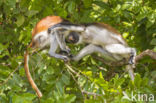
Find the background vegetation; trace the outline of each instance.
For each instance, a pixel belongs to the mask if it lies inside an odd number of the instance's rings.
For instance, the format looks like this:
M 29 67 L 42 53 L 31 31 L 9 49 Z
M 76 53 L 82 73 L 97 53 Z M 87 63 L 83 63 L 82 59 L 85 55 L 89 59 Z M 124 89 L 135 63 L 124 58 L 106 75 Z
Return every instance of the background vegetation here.
M 127 99 L 122 93 L 126 93 L 130 98 L 132 90 L 134 94 L 143 93 L 156 95 L 156 62 L 148 57 L 146 57 L 140 61 L 135 70 L 136 78 L 134 82 L 131 81 L 127 72 L 125 72 L 125 66 L 119 67 L 110 67 L 105 65 L 100 61 L 95 60 L 90 55 L 85 57 L 79 62 L 71 62 L 73 72 L 65 66 L 63 61 L 53 58 L 48 57 L 46 53 L 40 52 L 30 57 L 30 67 L 33 78 L 42 92 L 43 94 L 43 98 L 39 99 L 30 85 L 25 75 L 23 64 L 23 55 L 27 45 L 31 42 L 31 32 L 36 23 L 42 18 L 49 15 L 57 15 L 70 21 L 76 23 L 104 22 L 109 24 L 119 30 L 130 46 L 136 48 L 138 54 L 146 49 L 150 49 L 156 51 L 156 0 L 0 0 L 0 103 L 39 103 L 37 102 L 46 103 L 102 103 L 129 103 L 133 102 Z M 83 45 L 76 46 L 70 45 L 73 55 L 83 47 Z

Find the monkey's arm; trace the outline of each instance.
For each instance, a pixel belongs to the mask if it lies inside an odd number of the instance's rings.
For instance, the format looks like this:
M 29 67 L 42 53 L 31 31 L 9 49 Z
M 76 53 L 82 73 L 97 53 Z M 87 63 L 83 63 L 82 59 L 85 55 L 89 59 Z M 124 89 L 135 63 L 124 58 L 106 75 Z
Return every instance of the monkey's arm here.
M 65 32 L 57 30 L 53 30 L 53 35 L 56 36 L 56 39 L 60 47 L 60 49 L 68 54 L 70 53 L 70 49 L 66 46 L 65 38 L 65 34 L 62 34 Z
M 58 47 L 58 43 L 54 34 L 53 36 L 52 40 L 53 39 L 50 45 L 49 55 L 56 58 L 63 59 L 65 61 L 67 61 L 69 58 L 66 56 L 58 54 L 55 53 Z
M 56 34 L 56 39 L 62 51 L 64 51 L 69 54 L 70 50 L 71 49 L 67 48 L 65 41 L 65 37 L 66 33 L 64 32 L 73 31 L 77 32 L 81 32 L 85 31 L 85 26 L 82 26 L 69 23 L 60 23 L 58 24 L 57 24 L 49 28 L 48 29 L 48 33 L 54 32 L 53 33 L 55 36 Z M 67 35 L 69 35 L 68 33 Z M 66 30 L 63 30 L 64 29 Z
M 65 29 L 71 31 L 81 32 L 85 31 L 85 26 L 81 25 L 77 25 L 69 23 L 60 23 L 55 25 L 54 25 L 49 28 L 48 27 L 48 32 L 50 32 L 55 29 L 59 30 L 60 29 Z

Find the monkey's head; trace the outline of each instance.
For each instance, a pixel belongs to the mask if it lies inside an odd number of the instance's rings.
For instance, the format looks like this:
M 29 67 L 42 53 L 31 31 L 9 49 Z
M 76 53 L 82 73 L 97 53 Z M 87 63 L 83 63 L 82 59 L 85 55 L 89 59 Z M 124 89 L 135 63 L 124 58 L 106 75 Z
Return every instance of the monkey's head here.
M 54 25 L 62 22 L 64 20 L 62 19 L 58 16 L 48 16 L 44 18 L 39 21 L 34 28 L 32 32 L 32 41 L 30 45 L 28 46 L 35 49 L 36 48 L 44 48 L 46 46 L 50 45 L 50 42 L 52 38 L 53 37 L 49 37 L 52 35 L 49 35 L 48 30 L 48 28 Z

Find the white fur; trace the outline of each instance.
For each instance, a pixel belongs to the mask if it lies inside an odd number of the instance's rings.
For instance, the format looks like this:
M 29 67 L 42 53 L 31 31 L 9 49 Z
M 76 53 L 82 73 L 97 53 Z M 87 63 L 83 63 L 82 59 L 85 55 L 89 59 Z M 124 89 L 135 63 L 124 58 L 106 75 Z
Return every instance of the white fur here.
M 34 40 L 34 41 L 38 43 L 39 47 L 42 48 L 46 46 L 49 46 L 51 42 L 52 38 L 51 36 L 53 35 L 47 33 L 47 30 L 46 30 L 44 31 L 43 31 L 35 35 Z M 39 41 L 40 41 L 40 42 L 39 43 Z
M 118 44 L 109 44 L 111 45 L 107 45 L 106 44 L 105 49 L 111 53 L 116 54 L 124 54 L 131 53 L 131 48 L 125 47 L 124 45 Z

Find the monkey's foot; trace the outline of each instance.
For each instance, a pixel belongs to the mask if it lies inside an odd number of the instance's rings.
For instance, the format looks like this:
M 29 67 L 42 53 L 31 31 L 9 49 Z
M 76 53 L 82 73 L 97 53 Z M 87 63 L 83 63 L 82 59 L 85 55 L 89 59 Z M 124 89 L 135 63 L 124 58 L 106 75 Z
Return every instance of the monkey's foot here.
M 131 50 L 131 55 L 129 60 L 129 64 L 135 64 L 136 51 L 135 47 L 134 49 L 133 47 Z
M 134 56 L 132 54 L 132 57 L 131 55 L 128 63 L 130 64 L 134 64 Z
M 132 57 L 131 55 L 128 63 L 132 65 L 133 68 L 135 68 L 135 56 L 133 54 Z

